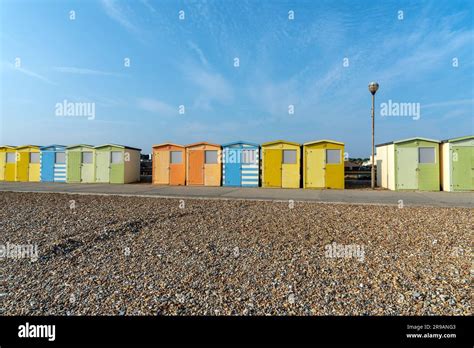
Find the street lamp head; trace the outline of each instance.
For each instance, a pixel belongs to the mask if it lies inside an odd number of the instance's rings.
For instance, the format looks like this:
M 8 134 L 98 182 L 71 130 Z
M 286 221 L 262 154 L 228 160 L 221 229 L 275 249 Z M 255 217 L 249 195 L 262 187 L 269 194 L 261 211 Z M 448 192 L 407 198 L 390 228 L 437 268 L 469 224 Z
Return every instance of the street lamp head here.
M 370 82 L 368 86 L 368 88 L 372 95 L 376 95 L 375 94 L 377 91 L 379 87 L 379 84 L 376 82 Z

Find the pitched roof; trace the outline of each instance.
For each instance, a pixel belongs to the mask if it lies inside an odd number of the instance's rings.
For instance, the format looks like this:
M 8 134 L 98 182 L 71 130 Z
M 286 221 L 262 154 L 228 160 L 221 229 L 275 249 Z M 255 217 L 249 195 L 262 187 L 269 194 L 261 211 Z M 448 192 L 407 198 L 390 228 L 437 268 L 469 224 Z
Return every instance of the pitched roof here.
M 125 149 L 129 149 L 134 150 L 141 151 L 141 149 L 128 146 L 118 144 L 108 143 L 106 144 L 99 145 L 94 147 L 96 149 L 110 146 L 117 147 Z
M 221 147 L 221 145 L 217 144 L 215 144 L 207 142 L 198 142 L 190 144 L 189 144 L 185 146 L 186 148 L 189 147 L 193 147 L 201 145 L 209 145 L 219 147 Z
M 168 142 L 163 143 L 157 144 L 152 146 L 152 148 L 163 147 L 161 146 L 166 146 L 170 145 L 184 148 L 185 147 L 184 145 Z
M 295 142 L 292 142 L 284 140 L 274 140 L 276 141 L 272 141 L 260 144 L 263 146 L 267 146 L 270 145 L 277 144 L 281 143 L 294 145 L 296 146 L 300 146 L 300 144 Z
M 343 144 L 345 143 L 332 140 L 326 139 L 321 139 L 323 140 L 319 140 L 307 142 L 302 145 L 310 145 L 318 143 L 332 143 L 341 145 L 345 145 Z
M 223 144 L 222 143 L 222 147 L 227 147 L 229 146 L 241 144 L 255 146 L 255 147 L 259 147 L 260 145 L 256 143 L 250 142 L 239 140 L 237 141 L 231 142 Z

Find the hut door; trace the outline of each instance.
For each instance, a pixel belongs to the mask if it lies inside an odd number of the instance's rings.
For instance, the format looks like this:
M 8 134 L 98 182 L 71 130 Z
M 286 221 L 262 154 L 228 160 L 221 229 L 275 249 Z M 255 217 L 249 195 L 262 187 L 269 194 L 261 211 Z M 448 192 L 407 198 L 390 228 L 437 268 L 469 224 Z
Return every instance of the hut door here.
M 108 183 L 110 180 L 110 152 L 108 151 L 97 151 L 96 154 L 96 182 L 103 183 Z
M 5 176 L 6 158 L 6 153 L 4 152 L 0 152 L 0 181 L 4 181 L 5 180 Z
M 170 184 L 170 151 L 156 151 L 154 164 L 155 166 L 154 171 L 155 169 L 155 184 Z
M 264 156 L 264 182 L 265 186 L 270 187 L 281 187 L 282 183 L 282 151 L 273 149 L 266 149 Z
M 325 166 L 324 149 L 307 149 L 306 166 L 306 177 L 305 179 L 306 183 L 306 187 L 313 188 L 321 188 L 325 187 Z
M 226 161 L 225 166 L 225 186 L 241 186 L 241 158 L 240 156 L 242 152 L 238 149 L 227 148 L 225 159 Z
M 184 185 L 185 181 L 185 172 L 184 155 L 184 151 L 180 150 L 176 151 L 170 151 L 170 166 L 169 181 L 170 185 Z
M 46 182 L 53 182 L 54 180 L 54 170 L 55 152 L 51 151 L 43 151 L 41 154 L 41 181 Z
M 17 170 L 16 181 L 28 181 L 29 175 L 28 171 L 29 167 L 29 152 L 20 152 L 16 154 L 18 154 L 17 163 Z
M 470 147 L 452 146 L 452 185 L 454 190 L 465 190 L 465 191 L 474 189 L 474 149 Z
M 418 148 L 416 147 L 404 148 L 402 147 L 397 149 L 397 189 L 405 189 L 414 190 L 418 189 Z
M 189 168 L 188 166 L 189 177 L 188 175 L 190 185 L 204 185 L 204 150 L 189 150 Z
M 70 182 L 80 182 L 81 180 L 81 152 L 77 151 L 68 151 L 67 154 L 67 181 Z

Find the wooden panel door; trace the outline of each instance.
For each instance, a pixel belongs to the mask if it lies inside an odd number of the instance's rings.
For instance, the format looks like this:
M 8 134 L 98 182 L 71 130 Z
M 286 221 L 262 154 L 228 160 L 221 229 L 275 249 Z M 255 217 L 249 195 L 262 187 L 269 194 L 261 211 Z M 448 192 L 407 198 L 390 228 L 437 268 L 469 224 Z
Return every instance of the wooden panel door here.
M 190 150 L 188 153 L 189 158 L 188 159 L 188 185 L 204 185 L 204 150 Z
M 269 187 L 282 187 L 282 151 L 277 149 L 265 149 L 264 152 L 264 179 L 263 177 L 264 186 Z
M 155 151 L 155 157 L 153 161 L 155 177 L 154 178 L 154 183 L 159 184 L 170 184 L 170 163 L 169 158 L 170 154 L 169 151 Z

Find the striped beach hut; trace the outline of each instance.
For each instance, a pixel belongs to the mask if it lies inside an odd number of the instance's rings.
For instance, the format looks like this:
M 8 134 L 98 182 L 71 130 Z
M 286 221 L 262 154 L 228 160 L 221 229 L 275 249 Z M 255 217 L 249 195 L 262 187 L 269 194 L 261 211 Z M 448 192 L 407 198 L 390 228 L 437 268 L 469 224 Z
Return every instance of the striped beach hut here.
M 9 145 L 0 146 L 0 181 L 15 181 L 16 154 L 15 147 Z
M 40 146 L 34 145 L 25 145 L 23 146 L 16 147 L 16 160 L 15 181 L 26 182 L 28 181 L 33 182 L 40 182 Z
M 40 148 L 41 153 L 40 162 L 40 177 L 42 182 L 66 182 L 66 146 L 54 144 L 55 145 L 44 146 Z
M 235 142 L 227 143 L 222 145 L 223 151 L 222 157 L 223 163 L 222 170 L 223 186 L 259 187 L 259 144 L 242 141 L 237 141 Z

